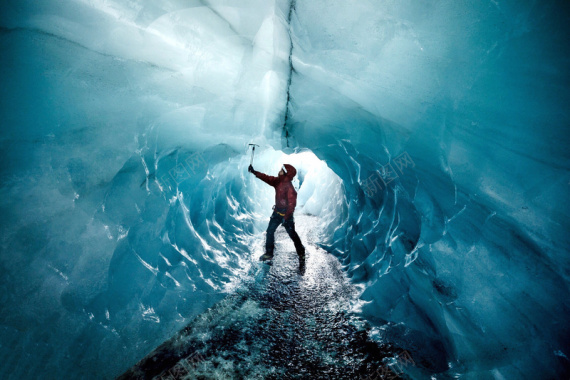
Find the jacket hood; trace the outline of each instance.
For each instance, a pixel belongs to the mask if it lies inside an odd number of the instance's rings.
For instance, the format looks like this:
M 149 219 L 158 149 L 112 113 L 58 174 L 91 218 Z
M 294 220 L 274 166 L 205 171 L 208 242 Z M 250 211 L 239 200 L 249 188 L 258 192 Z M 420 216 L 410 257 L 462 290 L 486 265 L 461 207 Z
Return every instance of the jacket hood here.
M 288 164 L 287 164 L 282 165 L 284 166 L 287 172 L 285 176 L 290 180 L 292 180 L 295 176 L 297 172 L 295 168 L 292 165 Z

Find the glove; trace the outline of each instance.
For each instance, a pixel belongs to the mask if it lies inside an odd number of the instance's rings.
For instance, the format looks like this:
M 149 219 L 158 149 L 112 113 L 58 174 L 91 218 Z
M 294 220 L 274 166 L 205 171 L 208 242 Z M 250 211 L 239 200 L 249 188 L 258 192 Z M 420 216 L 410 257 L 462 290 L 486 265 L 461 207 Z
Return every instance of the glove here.
M 252 173 L 254 172 L 254 169 L 252 165 L 249 165 L 248 170 L 251 174 Z

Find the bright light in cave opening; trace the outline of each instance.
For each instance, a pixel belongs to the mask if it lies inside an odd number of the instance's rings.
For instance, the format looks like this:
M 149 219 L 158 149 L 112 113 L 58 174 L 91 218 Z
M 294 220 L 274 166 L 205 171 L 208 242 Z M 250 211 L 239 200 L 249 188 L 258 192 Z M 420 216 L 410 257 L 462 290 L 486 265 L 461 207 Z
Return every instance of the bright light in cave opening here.
M 345 200 L 344 191 L 341 178 L 329 168 L 326 163 L 318 158 L 313 152 L 308 150 L 297 153 L 289 154 L 271 149 L 257 149 L 253 164 L 256 170 L 272 176 L 277 176 L 282 164 L 292 164 L 297 170 L 297 174 L 293 180 L 293 184 L 298 194 L 295 215 L 306 214 L 317 216 L 319 220 L 318 230 L 322 231 L 326 228 L 336 219 L 342 216 L 344 210 Z M 250 200 L 254 211 L 259 217 L 255 224 L 258 230 L 265 230 L 268 218 L 272 211 L 275 195 L 274 189 L 252 175 L 246 180 L 246 185 L 250 190 Z M 241 164 L 246 173 L 250 158 L 250 154 L 243 159 Z

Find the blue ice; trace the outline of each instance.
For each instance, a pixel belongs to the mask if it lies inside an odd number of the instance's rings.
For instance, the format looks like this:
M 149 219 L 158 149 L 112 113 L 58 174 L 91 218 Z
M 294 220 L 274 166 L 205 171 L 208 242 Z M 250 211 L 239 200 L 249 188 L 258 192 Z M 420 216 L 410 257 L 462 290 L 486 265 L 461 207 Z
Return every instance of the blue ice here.
M 424 358 L 427 364 L 408 369 L 410 378 L 527 379 L 569 376 L 569 215 L 570 153 L 568 3 L 564 1 L 520 2 L 511 1 L 457 2 L 277 0 L 211 1 L 79 0 L 6 0 L 0 6 L 1 90 L 0 97 L 1 191 L 0 320 L 0 378 L 114 378 L 236 288 L 256 268 L 272 203 L 273 191 L 248 174 L 249 143 L 259 144 L 253 166 L 274 176 L 285 161 L 298 168 L 299 213 L 318 217 L 318 245 L 334 256 L 359 290 L 357 314 L 372 324 L 371 336 L 382 336 Z

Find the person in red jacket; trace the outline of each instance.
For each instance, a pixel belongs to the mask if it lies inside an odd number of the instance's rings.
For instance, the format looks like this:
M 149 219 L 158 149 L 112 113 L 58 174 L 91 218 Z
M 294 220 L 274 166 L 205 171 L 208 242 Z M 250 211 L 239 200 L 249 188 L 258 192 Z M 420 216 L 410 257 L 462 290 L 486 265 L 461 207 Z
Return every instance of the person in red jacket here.
M 305 265 L 305 249 L 295 229 L 293 214 L 296 206 L 297 194 L 291 182 L 296 174 L 296 170 L 292 165 L 284 164 L 277 177 L 270 176 L 254 170 L 252 166 L 249 166 L 248 171 L 252 173 L 258 178 L 275 188 L 275 200 L 274 211 L 272 215 L 267 229 L 265 254 L 260 257 L 260 261 L 270 260 L 273 258 L 274 246 L 274 235 L 275 231 L 280 224 L 283 224 L 288 234 L 293 241 L 299 258 L 299 270 L 304 273 Z

